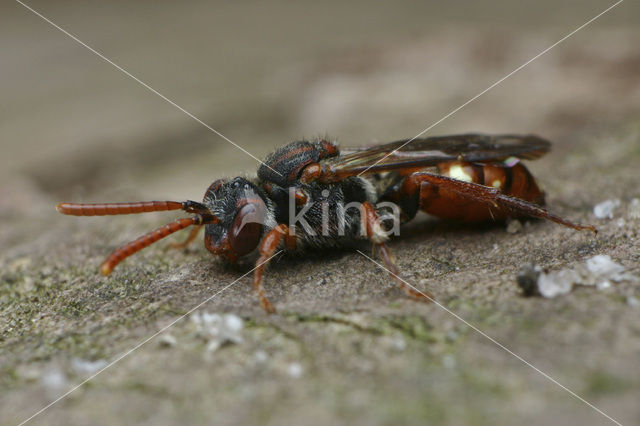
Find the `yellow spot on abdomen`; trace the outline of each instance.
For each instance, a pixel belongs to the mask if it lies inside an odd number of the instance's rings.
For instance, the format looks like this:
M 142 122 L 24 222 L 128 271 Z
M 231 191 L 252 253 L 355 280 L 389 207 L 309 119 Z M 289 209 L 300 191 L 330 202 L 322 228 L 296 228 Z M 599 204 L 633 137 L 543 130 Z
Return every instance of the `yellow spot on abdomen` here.
M 450 167 L 449 172 L 449 176 L 452 178 L 467 182 L 471 182 L 473 181 L 472 176 L 466 173 L 460 165 L 454 165 Z
M 501 186 L 501 181 L 497 179 L 492 182 L 492 187 L 493 187 L 497 189 L 499 189 Z

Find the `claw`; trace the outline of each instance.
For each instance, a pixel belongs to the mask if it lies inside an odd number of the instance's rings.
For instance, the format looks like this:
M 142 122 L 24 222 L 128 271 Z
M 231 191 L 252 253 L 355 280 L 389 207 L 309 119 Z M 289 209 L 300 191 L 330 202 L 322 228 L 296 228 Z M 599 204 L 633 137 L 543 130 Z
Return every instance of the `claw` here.
M 269 314 L 273 314 L 277 312 L 276 311 L 274 307 L 269 301 L 264 294 L 260 294 L 260 301 L 261 305 L 265 311 Z

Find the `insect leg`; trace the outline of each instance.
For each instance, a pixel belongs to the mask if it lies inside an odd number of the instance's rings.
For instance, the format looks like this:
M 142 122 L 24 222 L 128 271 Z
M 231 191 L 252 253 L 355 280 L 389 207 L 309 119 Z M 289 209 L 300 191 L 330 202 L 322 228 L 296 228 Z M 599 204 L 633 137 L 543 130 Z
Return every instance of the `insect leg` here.
M 194 241 L 202 227 L 202 225 L 198 225 L 193 227 L 187 238 L 182 242 L 170 242 L 168 245 L 169 248 L 173 248 L 178 249 L 187 247 L 188 245 Z
M 363 203 L 364 213 L 363 220 L 368 239 L 373 243 L 374 249 L 378 250 L 383 261 L 391 276 L 398 284 L 409 296 L 428 302 L 434 298 L 429 292 L 419 292 L 407 285 L 404 281 L 399 278 L 400 274 L 395 262 L 394 258 L 387 247 L 384 243 L 388 237 L 381 233 L 382 227 L 374 206 L 368 202 Z
M 498 210 L 509 212 L 516 216 L 524 216 L 542 218 L 578 230 L 587 230 L 597 233 L 596 228 L 590 225 L 577 224 L 554 214 L 536 204 L 502 193 L 499 189 L 426 172 L 418 172 L 407 177 L 404 186 L 404 192 L 408 194 L 417 190 L 421 191 L 423 185 L 431 185 L 439 190 L 446 190 L 468 200 L 485 204 L 490 208 L 493 207 Z
M 253 286 L 258 295 L 261 305 L 267 313 L 275 313 L 275 309 L 266 296 L 262 282 L 265 267 L 270 257 L 274 254 L 284 236 L 287 249 L 295 249 L 295 237 L 289 233 L 289 227 L 284 224 L 280 224 L 267 233 L 260 244 L 260 256 L 256 264 L 258 265 L 254 272 L 254 277 Z
M 202 216 L 197 215 L 190 218 L 185 218 L 179 219 L 162 227 L 156 229 L 144 235 L 133 241 L 128 243 L 112 252 L 101 265 L 101 271 L 103 275 L 109 275 L 118 263 L 135 253 L 155 242 L 173 233 L 193 225 L 200 225 L 204 222 Z

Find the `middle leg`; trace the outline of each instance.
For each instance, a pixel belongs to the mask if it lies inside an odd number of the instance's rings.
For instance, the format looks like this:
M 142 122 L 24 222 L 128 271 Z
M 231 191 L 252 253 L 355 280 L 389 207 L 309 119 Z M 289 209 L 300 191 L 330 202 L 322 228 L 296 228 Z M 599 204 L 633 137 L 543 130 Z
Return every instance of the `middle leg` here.
M 382 225 L 374 206 L 366 201 L 363 205 L 363 221 L 367 236 L 374 246 L 374 250 L 377 249 L 389 273 L 401 288 L 411 297 L 427 302 L 433 300 L 433 296 L 429 292 L 425 291 L 421 292 L 416 290 L 410 286 L 400 278 L 399 271 L 392 255 L 385 244 L 388 237 L 383 231 Z

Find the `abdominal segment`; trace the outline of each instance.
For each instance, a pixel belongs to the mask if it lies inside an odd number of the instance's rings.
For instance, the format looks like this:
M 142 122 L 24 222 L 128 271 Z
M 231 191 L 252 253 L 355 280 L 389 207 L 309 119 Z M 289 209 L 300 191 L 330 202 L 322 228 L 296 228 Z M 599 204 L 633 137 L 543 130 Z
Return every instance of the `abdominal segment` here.
M 540 205 L 544 204 L 544 194 L 539 188 L 534 178 L 524 165 L 520 163 L 512 165 L 501 163 L 473 163 L 456 161 L 438 164 L 438 174 L 462 181 L 474 183 L 494 188 L 504 194 Z M 421 210 L 438 217 L 469 222 L 504 219 L 512 215 L 509 211 L 478 201 L 462 196 L 455 192 L 438 187 L 428 182 L 420 182 L 419 206 Z

